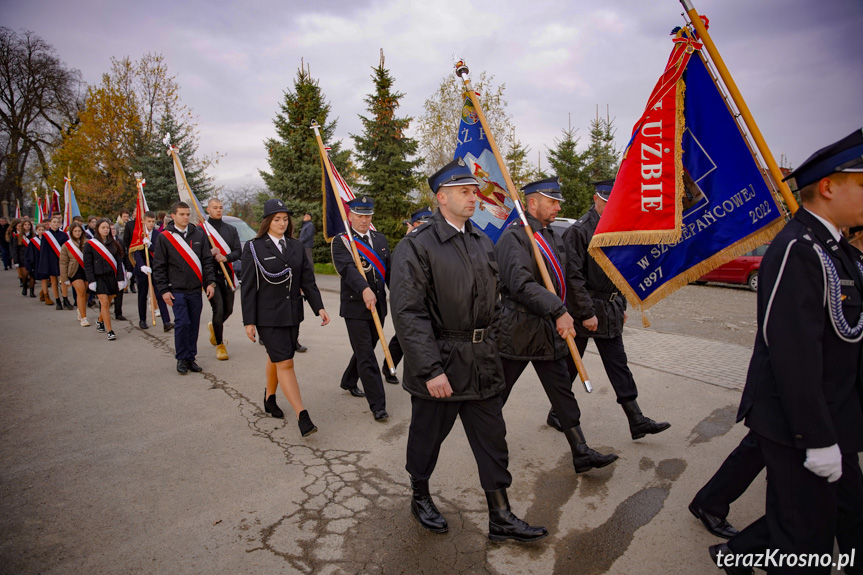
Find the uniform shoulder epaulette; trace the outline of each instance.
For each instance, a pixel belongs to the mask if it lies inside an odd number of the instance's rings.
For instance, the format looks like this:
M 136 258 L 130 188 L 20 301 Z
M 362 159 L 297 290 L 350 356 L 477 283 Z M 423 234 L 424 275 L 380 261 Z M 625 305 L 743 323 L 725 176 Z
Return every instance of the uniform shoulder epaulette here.
M 588 214 L 585 214 L 582 216 L 573 223 L 573 225 L 580 226 L 588 220 L 589 216 Z

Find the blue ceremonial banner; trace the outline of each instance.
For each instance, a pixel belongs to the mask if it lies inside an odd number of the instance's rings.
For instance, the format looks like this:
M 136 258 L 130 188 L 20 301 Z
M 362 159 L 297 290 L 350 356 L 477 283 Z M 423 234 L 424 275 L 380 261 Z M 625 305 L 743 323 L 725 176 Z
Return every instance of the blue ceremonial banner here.
M 592 243 L 589 251 L 635 308 L 643 311 L 671 293 L 717 267 L 772 239 L 785 223 L 784 212 L 777 202 L 766 179 L 731 112 L 712 79 L 700 51 L 689 60 L 682 79 L 686 86 L 683 101 L 685 123 L 681 127 L 681 153 L 678 157 L 682 165 L 682 190 L 678 190 L 678 201 L 682 201 L 683 210 L 681 234 L 677 241 L 650 245 L 623 245 L 599 247 Z M 623 161 L 642 162 L 643 154 L 634 149 Z M 614 191 L 626 192 L 616 181 Z
M 477 114 L 469 98 L 466 98 L 462 110 L 454 158 L 462 158 L 469 167 L 480 184 L 477 200 L 477 207 L 471 221 L 495 243 L 507 225 L 519 218 L 507 191 L 504 178 L 482 128 Z

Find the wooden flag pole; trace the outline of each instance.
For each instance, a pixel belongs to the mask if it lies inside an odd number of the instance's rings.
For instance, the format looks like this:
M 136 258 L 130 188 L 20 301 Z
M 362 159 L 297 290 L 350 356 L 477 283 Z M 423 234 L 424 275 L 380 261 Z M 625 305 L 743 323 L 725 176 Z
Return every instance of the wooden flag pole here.
M 140 200 L 143 193 L 143 181 L 136 172 L 136 183 L 138 190 L 137 213 L 137 217 L 140 218 L 142 232 L 146 234 L 148 241 L 152 241 L 149 233 L 146 229 L 146 225 L 144 222 L 144 213 L 142 209 L 143 206 Z M 155 293 L 151 273 L 147 273 L 149 291 L 151 308 L 152 325 L 156 326 L 156 306 Z M 149 253 L 149 245 L 145 242 L 143 246 L 145 257 L 145 261 L 146 267 L 150 268 Z
M 546 288 L 551 292 L 556 293 L 544 259 L 541 254 L 522 206 L 514 184 L 503 160 L 499 149 L 489 127 L 475 92 L 472 87 L 468 76 L 469 70 L 462 60 L 456 64 L 456 75 L 462 79 L 466 92 L 472 103 L 504 178 L 509 194 L 522 221 L 525 232 L 528 236 L 534 257 Z M 576 347 L 573 336 L 567 335 L 566 340 L 568 347 L 586 391 L 590 393 L 593 389 L 581 357 Z
M 176 148 L 169 144 L 169 152 L 175 164 L 179 169 L 183 183 L 191 197 L 195 197 L 186 178 L 185 173 L 180 163 L 177 154 Z M 216 248 L 215 242 L 204 226 L 206 220 L 201 212 L 197 202 L 193 201 L 192 203 L 200 221 L 204 232 L 208 239 L 212 248 Z M 223 262 L 218 262 L 229 287 L 233 291 L 235 289 L 231 278 Z
M 700 39 L 703 43 L 739 112 L 757 147 L 780 193 L 792 215 L 798 210 L 798 204 L 786 182 L 784 182 L 782 174 L 752 115 L 723 60 L 711 38 L 699 14 L 696 10 L 691 0 L 680 0 Z
M 357 249 L 344 207 L 338 192 L 338 186 L 332 172 L 328 156 L 321 137 L 319 124 L 313 120 L 311 127 L 314 131 L 316 139 L 326 172 L 328 178 L 331 184 L 344 226 L 346 235 L 349 240 L 349 244 L 356 268 L 362 277 L 365 277 L 358 250 Z M 386 362 L 390 371 L 391 375 L 396 376 L 396 369 L 393 360 L 389 351 L 378 313 L 374 305 L 370 311 L 371 312 L 374 324 L 385 355 Z

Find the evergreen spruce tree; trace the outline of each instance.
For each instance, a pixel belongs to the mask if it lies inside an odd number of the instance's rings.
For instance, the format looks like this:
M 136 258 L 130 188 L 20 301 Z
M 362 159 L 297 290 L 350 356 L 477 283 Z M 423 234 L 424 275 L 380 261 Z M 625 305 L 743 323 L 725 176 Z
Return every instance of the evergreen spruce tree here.
M 372 78 L 375 90 L 365 98 L 369 116 L 359 116 L 363 126 L 363 134 L 353 136 L 360 165 L 357 171 L 362 179 L 362 191 L 375 200 L 375 227 L 386 234 L 393 248 L 403 234 L 402 220 L 409 215 L 412 205 L 410 193 L 418 187 L 420 175 L 418 169 L 424 160 L 415 157 L 419 143 L 405 135 L 412 117 L 396 117 L 396 111 L 404 94 L 394 90 L 394 78 L 384 66 L 383 51 L 379 65 L 373 68 Z
M 538 173 L 537 169 L 530 163 L 528 156 L 530 149 L 517 139 L 513 130 L 509 145 L 504 159 L 511 178 L 515 186 L 519 191 L 523 186 L 533 181 Z
M 579 139 L 576 135 L 576 130 L 570 126 L 562 131 L 563 137 L 555 142 L 555 147 L 548 150 L 547 157 L 554 173 L 561 180 L 561 193 L 566 201 L 561 204 L 560 217 L 577 218 L 584 214 L 592 204 L 593 188 L 589 185 L 590 181 L 584 170 L 584 157 L 577 150 Z
M 591 121 L 590 138 L 590 144 L 584 155 L 585 169 L 590 182 L 615 178 L 619 164 L 619 155 L 614 146 L 614 134 L 613 121 L 609 118 L 603 119 L 597 114 L 596 118 Z

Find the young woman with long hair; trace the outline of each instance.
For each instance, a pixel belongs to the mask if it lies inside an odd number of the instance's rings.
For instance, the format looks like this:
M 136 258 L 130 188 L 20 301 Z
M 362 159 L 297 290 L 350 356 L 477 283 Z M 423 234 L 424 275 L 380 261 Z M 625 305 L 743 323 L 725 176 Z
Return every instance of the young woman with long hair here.
M 278 419 L 285 416 L 276 403 L 275 395 L 277 387 L 281 386 L 282 390 L 295 412 L 301 433 L 304 437 L 317 431 L 303 405 L 293 360 L 299 324 L 303 319 L 303 297 L 307 300 L 314 313 L 321 317 L 322 325 L 327 325 L 330 319 L 324 307 L 315 279 L 312 262 L 308 258 L 302 243 L 291 237 L 293 229 L 289 211 L 281 200 L 271 199 L 265 203 L 263 220 L 256 237 L 245 245 L 241 260 L 242 306 L 243 320 L 247 336 L 252 342 L 258 334 L 267 350 L 265 404 L 265 411 Z
M 83 258 L 84 247 L 87 242 L 87 236 L 81 224 L 76 222 L 71 224 L 68 234 L 70 239 L 63 245 L 60 258 L 60 278 L 63 291 L 64 304 L 68 301 L 66 296 L 69 285 L 75 290 L 78 313 L 78 320 L 83 328 L 91 325 L 86 317 L 87 303 L 87 281 Z
M 30 297 L 36 297 L 34 293 L 35 281 L 28 270 L 26 255 L 31 243 L 31 239 L 33 235 L 33 224 L 28 220 L 21 220 L 16 227 L 16 232 L 17 236 L 13 250 L 13 258 L 18 268 L 18 274 L 21 281 L 22 292 L 22 296 L 26 296 L 29 288 Z
M 107 340 L 112 341 L 117 338 L 111 326 L 110 305 L 113 299 L 119 292 L 121 282 L 126 283 L 125 272 L 122 264 L 123 258 L 123 247 L 113 238 L 111 221 L 106 218 L 100 218 L 97 223 L 95 237 L 84 245 L 83 251 L 84 267 L 89 289 L 97 294 L 100 304 L 100 314 L 97 323 L 97 332 L 103 333 L 107 332 Z
M 38 279 L 36 269 L 40 258 L 40 254 L 42 247 L 42 235 L 45 229 L 44 224 L 38 223 L 33 226 L 33 233 L 30 237 L 30 241 L 25 253 L 25 264 L 31 279 L 31 285 L 35 285 L 35 280 Z M 45 302 L 47 297 L 47 293 L 42 287 L 39 298 L 40 302 Z M 47 305 L 53 305 L 49 298 Z M 33 295 L 31 289 L 31 296 Z

